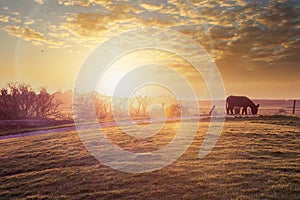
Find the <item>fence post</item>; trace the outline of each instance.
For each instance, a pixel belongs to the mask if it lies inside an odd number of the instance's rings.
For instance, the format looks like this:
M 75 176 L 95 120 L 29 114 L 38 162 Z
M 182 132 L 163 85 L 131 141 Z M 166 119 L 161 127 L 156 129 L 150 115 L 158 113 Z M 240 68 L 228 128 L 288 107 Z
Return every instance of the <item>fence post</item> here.
M 215 105 L 214 104 L 209 113 L 209 115 L 212 115 L 213 110 L 215 109 Z
M 293 110 L 292 114 L 295 114 L 296 102 L 296 100 L 294 100 L 293 106 Z

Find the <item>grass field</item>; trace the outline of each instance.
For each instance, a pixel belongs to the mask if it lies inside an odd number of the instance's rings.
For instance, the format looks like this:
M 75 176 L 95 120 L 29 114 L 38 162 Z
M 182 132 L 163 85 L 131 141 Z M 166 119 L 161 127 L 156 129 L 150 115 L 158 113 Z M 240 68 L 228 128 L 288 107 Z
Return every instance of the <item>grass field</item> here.
M 227 119 L 222 134 L 212 152 L 202 160 L 197 157 L 208 126 L 208 121 L 201 122 L 196 138 L 188 150 L 176 161 L 170 165 L 158 171 L 138 174 L 132 174 L 117 171 L 99 163 L 84 147 L 75 131 L 31 136 L 22 138 L 0 140 L 0 199 L 136 199 L 300 199 L 300 119 L 295 117 L 262 117 L 258 118 L 245 118 Z M 178 121 L 167 124 L 161 133 L 147 140 L 136 140 L 123 134 L 118 128 L 110 127 L 104 128 L 105 132 L 113 142 L 125 149 L 133 151 L 147 151 L 162 147 L 171 140 L 178 125 Z M 196 122 L 191 122 L 192 127 Z
M 47 130 L 52 129 L 66 127 L 74 126 L 74 124 L 73 120 L 0 120 L 0 137 L 3 136 L 7 135 L 18 134 L 28 132 L 43 130 Z

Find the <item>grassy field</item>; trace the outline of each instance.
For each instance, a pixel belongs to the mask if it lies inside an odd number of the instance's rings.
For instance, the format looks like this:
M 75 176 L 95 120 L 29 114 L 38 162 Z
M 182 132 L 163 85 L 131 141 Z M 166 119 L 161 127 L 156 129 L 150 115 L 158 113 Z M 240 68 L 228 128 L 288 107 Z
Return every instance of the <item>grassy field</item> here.
M 0 137 L 3 136 L 8 135 L 17 134 L 34 131 L 43 130 L 47 130 L 56 128 L 69 127 L 74 126 L 74 124 L 73 120 L 0 120 Z
M 208 121 L 201 122 L 196 138 L 188 150 L 175 162 L 160 170 L 148 173 L 134 174 L 120 172 L 99 163 L 84 147 L 75 131 L 40 135 L 12 139 L 0 140 L 0 199 L 136 199 L 300 199 L 300 119 L 293 117 L 262 117 L 258 118 L 247 118 L 227 119 L 222 134 L 212 152 L 202 160 L 197 157 L 208 126 Z M 161 133 L 147 140 L 137 140 L 125 135 L 117 128 L 109 127 L 103 129 L 111 140 L 122 148 L 133 151 L 148 151 L 162 147 L 171 140 L 178 127 L 178 121 L 167 124 Z M 196 122 L 190 122 L 193 127 Z

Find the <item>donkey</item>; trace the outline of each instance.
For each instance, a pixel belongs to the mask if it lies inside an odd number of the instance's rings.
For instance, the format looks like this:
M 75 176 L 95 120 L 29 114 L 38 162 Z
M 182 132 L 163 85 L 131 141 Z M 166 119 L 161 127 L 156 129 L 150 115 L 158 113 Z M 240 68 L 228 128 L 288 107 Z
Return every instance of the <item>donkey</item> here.
M 259 104 L 255 105 L 248 97 L 242 96 L 228 96 L 226 100 L 226 106 L 227 114 L 229 114 L 229 111 L 232 115 L 234 107 L 242 107 L 242 114 L 248 115 L 247 114 L 247 107 L 250 107 L 253 115 L 256 115 L 258 111 Z

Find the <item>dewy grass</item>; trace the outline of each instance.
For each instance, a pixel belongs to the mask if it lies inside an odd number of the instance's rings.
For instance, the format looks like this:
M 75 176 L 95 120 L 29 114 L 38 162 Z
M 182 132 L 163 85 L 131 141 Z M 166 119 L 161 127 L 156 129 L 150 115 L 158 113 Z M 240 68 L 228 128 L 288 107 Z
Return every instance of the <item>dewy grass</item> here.
M 282 120 L 278 118 L 268 118 L 262 123 L 261 119 L 255 119 L 231 120 L 227 121 L 218 142 L 212 152 L 202 160 L 197 157 L 209 122 L 200 122 L 200 127 L 194 141 L 188 150 L 176 161 L 170 165 L 160 170 L 148 173 L 132 174 L 117 171 L 99 163 L 84 147 L 75 131 L 40 135 L 12 139 L 0 140 L 0 199 L 136 199 L 300 199 L 300 134 L 299 127 L 284 123 L 272 123 Z M 132 151 L 141 152 L 152 150 L 166 145 L 174 135 L 178 122 L 167 123 L 162 132 L 148 139 L 139 140 L 126 136 L 118 127 L 110 127 L 104 128 L 105 132 L 110 139 L 122 148 Z M 283 119 L 292 122 L 293 118 Z M 191 121 L 191 126 L 195 123 Z
M 10 135 L 14 134 L 18 134 L 28 132 L 44 130 L 48 130 L 58 128 L 69 127 L 74 126 L 74 124 L 72 120 L 0 120 L 0 136 Z
M 15 134 L 19 134 L 29 132 L 45 130 L 49 130 L 58 128 L 71 127 L 75 125 L 73 124 L 64 124 L 64 125 L 48 126 L 43 127 L 29 128 L 16 129 L 4 130 L 0 132 L 0 136 L 3 136 Z

